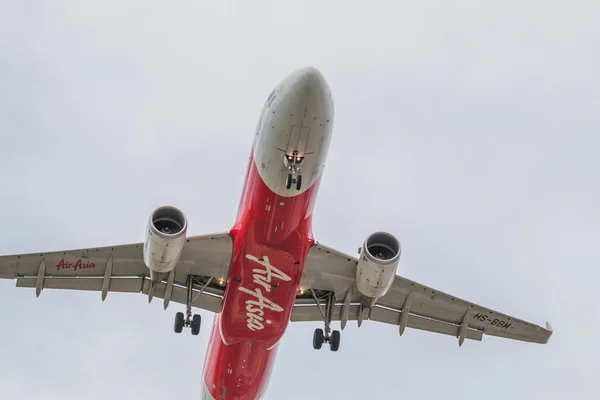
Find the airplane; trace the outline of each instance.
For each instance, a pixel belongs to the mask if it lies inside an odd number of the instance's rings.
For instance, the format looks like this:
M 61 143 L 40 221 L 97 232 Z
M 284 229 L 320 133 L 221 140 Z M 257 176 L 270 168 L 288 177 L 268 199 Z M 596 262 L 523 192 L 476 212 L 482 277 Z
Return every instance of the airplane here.
M 321 72 L 314 67 L 303 67 L 291 73 L 272 90 L 263 107 L 255 132 L 236 220 L 230 230 L 216 233 L 187 236 L 188 222 L 185 213 L 173 206 L 162 206 L 150 213 L 144 242 L 105 247 L 4 256 L 0 257 L 0 278 L 16 280 L 16 287 L 34 288 L 38 297 L 44 289 L 99 291 L 104 302 L 109 292 L 142 293 L 151 299 L 162 298 L 164 310 L 173 302 L 185 305 L 185 312 L 175 313 L 174 332 L 181 333 L 185 327 L 198 336 L 201 326 L 201 315 L 193 313 L 194 307 L 215 313 L 203 370 L 202 399 L 259 399 L 264 396 L 275 361 L 279 343 L 290 322 L 307 321 L 323 323 L 313 334 L 313 348 L 319 351 L 326 343 L 333 352 L 340 350 L 340 330 L 332 330 L 332 323 L 339 321 L 342 331 L 350 320 L 359 325 L 368 320 L 396 326 L 402 336 L 406 327 L 455 337 L 460 347 L 466 339 L 481 341 L 484 334 L 527 342 L 547 343 L 553 332 L 548 322 L 545 328 L 481 306 L 396 275 L 401 253 L 400 242 L 393 234 L 381 231 L 368 234 L 356 256 L 343 253 L 315 240 L 312 231 L 312 216 L 332 135 L 334 104 L 329 86 Z

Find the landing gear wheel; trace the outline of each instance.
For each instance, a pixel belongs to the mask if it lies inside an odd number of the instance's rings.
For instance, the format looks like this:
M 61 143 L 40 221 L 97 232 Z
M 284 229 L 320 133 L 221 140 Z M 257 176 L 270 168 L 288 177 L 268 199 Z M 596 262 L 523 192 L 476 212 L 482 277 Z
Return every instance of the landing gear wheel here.
M 181 333 L 183 329 L 185 323 L 184 318 L 184 314 L 181 312 L 177 312 L 175 316 L 174 329 L 175 333 Z
M 192 335 L 196 336 L 199 334 L 201 326 L 201 316 L 197 314 L 196 313 L 193 317 L 191 324 L 191 331 Z
M 186 312 L 176 312 L 174 328 L 176 333 L 181 333 L 184 327 L 191 328 L 192 335 L 196 336 L 199 335 L 201 324 L 201 316 L 197 314 L 192 315 L 192 309 L 194 302 L 194 285 L 202 285 L 202 286 L 199 292 L 196 296 L 196 298 L 201 295 L 214 278 L 209 277 L 204 283 L 199 276 L 189 275 L 186 282 L 187 290 Z
M 316 350 L 320 350 L 324 342 L 324 333 L 322 329 L 318 328 L 319 329 L 316 329 L 313 335 L 313 348 Z
M 341 336 L 339 331 L 335 330 L 333 330 L 331 335 L 330 342 L 330 347 L 331 351 L 336 351 L 339 349 Z
M 286 189 L 290 189 L 292 184 L 292 175 L 290 174 L 288 174 L 286 180 Z
M 296 186 L 296 190 L 298 190 L 299 191 L 301 187 L 302 181 L 302 177 L 300 174 L 298 177 L 297 175 Z

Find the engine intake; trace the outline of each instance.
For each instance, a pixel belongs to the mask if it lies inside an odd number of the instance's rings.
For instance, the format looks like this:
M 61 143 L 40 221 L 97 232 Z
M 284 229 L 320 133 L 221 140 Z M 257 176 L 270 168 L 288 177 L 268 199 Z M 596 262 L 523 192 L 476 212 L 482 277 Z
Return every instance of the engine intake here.
M 186 240 L 187 224 L 187 219 L 184 213 L 175 207 L 169 206 L 163 206 L 155 210 L 151 215 L 148 224 L 143 254 L 146 266 L 152 271 L 160 274 L 170 272 L 176 265 L 181 255 Z
M 367 237 L 361 249 L 359 262 L 357 268 L 357 275 L 356 280 L 358 289 L 362 295 L 370 299 L 376 299 L 385 295 L 393 283 L 398 265 L 401 252 L 400 244 L 397 238 L 391 234 L 384 232 L 376 232 Z

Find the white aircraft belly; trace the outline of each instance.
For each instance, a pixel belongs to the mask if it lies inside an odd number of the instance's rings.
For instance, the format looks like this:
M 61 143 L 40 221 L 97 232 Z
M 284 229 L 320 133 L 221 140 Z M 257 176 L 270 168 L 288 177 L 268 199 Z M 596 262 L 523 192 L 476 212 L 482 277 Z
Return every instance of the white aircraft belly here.
M 262 116 L 254 148 L 254 157 L 257 168 L 261 177 L 267 186 L 276 194 L 287 197 L 295 196 L 306 191 L 317 181 L 323 170 L 330 141 L 333 121 L 332 103 L 327 86 L 317 91 L 298 88 L 296 92 L 293 84 L 281 94 L 280 98 L 265 106 Z M 286 178 L 289 172 L 284 162 L 285 156 L 295 150 L 304 157 L 299 173 L 302 177 L 302 185 L 300 190 L 286 188 Z

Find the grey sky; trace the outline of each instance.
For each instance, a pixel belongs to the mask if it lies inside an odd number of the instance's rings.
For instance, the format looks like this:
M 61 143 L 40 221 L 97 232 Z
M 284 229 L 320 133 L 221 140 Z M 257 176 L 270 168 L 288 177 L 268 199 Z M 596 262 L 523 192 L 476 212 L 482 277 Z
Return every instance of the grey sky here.
M 398 273 L 429 286 L 539 324 L 549 319 L 556 331 L 548 345 L 537 345 L 486 337 L 482 343 L 468 341 L 460 350 L 454 338 L 410 330 L 400 339 L 397 328 L 368 322 L 359 329 L 352 323 L 344 330 L 339 353 L 311 350 L 313 323 L 291 325 L 282 342 L 266 399 L 337 398 L 600 399 L 598 375 L 600 312 L 596 295 L 600 273 L 600 155 L 599 4 L 595 1 L 461 2 L 300 2 L 106 1 L 0 2 L 0 167 L 2 171 L 1 254 L 67 249 L 141 241 L 149 212 L 159 205 L 173 204 L 186 211 L 192 234 L 227 230 L 234 222 L 254 129 L 265 98 L 278 81 L 298 66 L 315 65 L 327 77 L 336 101 L 334 137 L 313 223 L 316 239 L 350 254 L 375 230 L 388 230 L 399 236 L 404 250 Z M 173 315 L 184 307 L 173 304 L 165 313 L 159 300 L 148 305 L 145 296 L 111 294 L 103 304 L 98 293 L 44 291 L 38 300 L 33 290 L 17 289 L 12 281 L 0 281 L 1 399 L 155 399 L 200 397 L 203 363 L 212 315 L 203 311 L 204 323 L 200 337 L 172 334 Z

